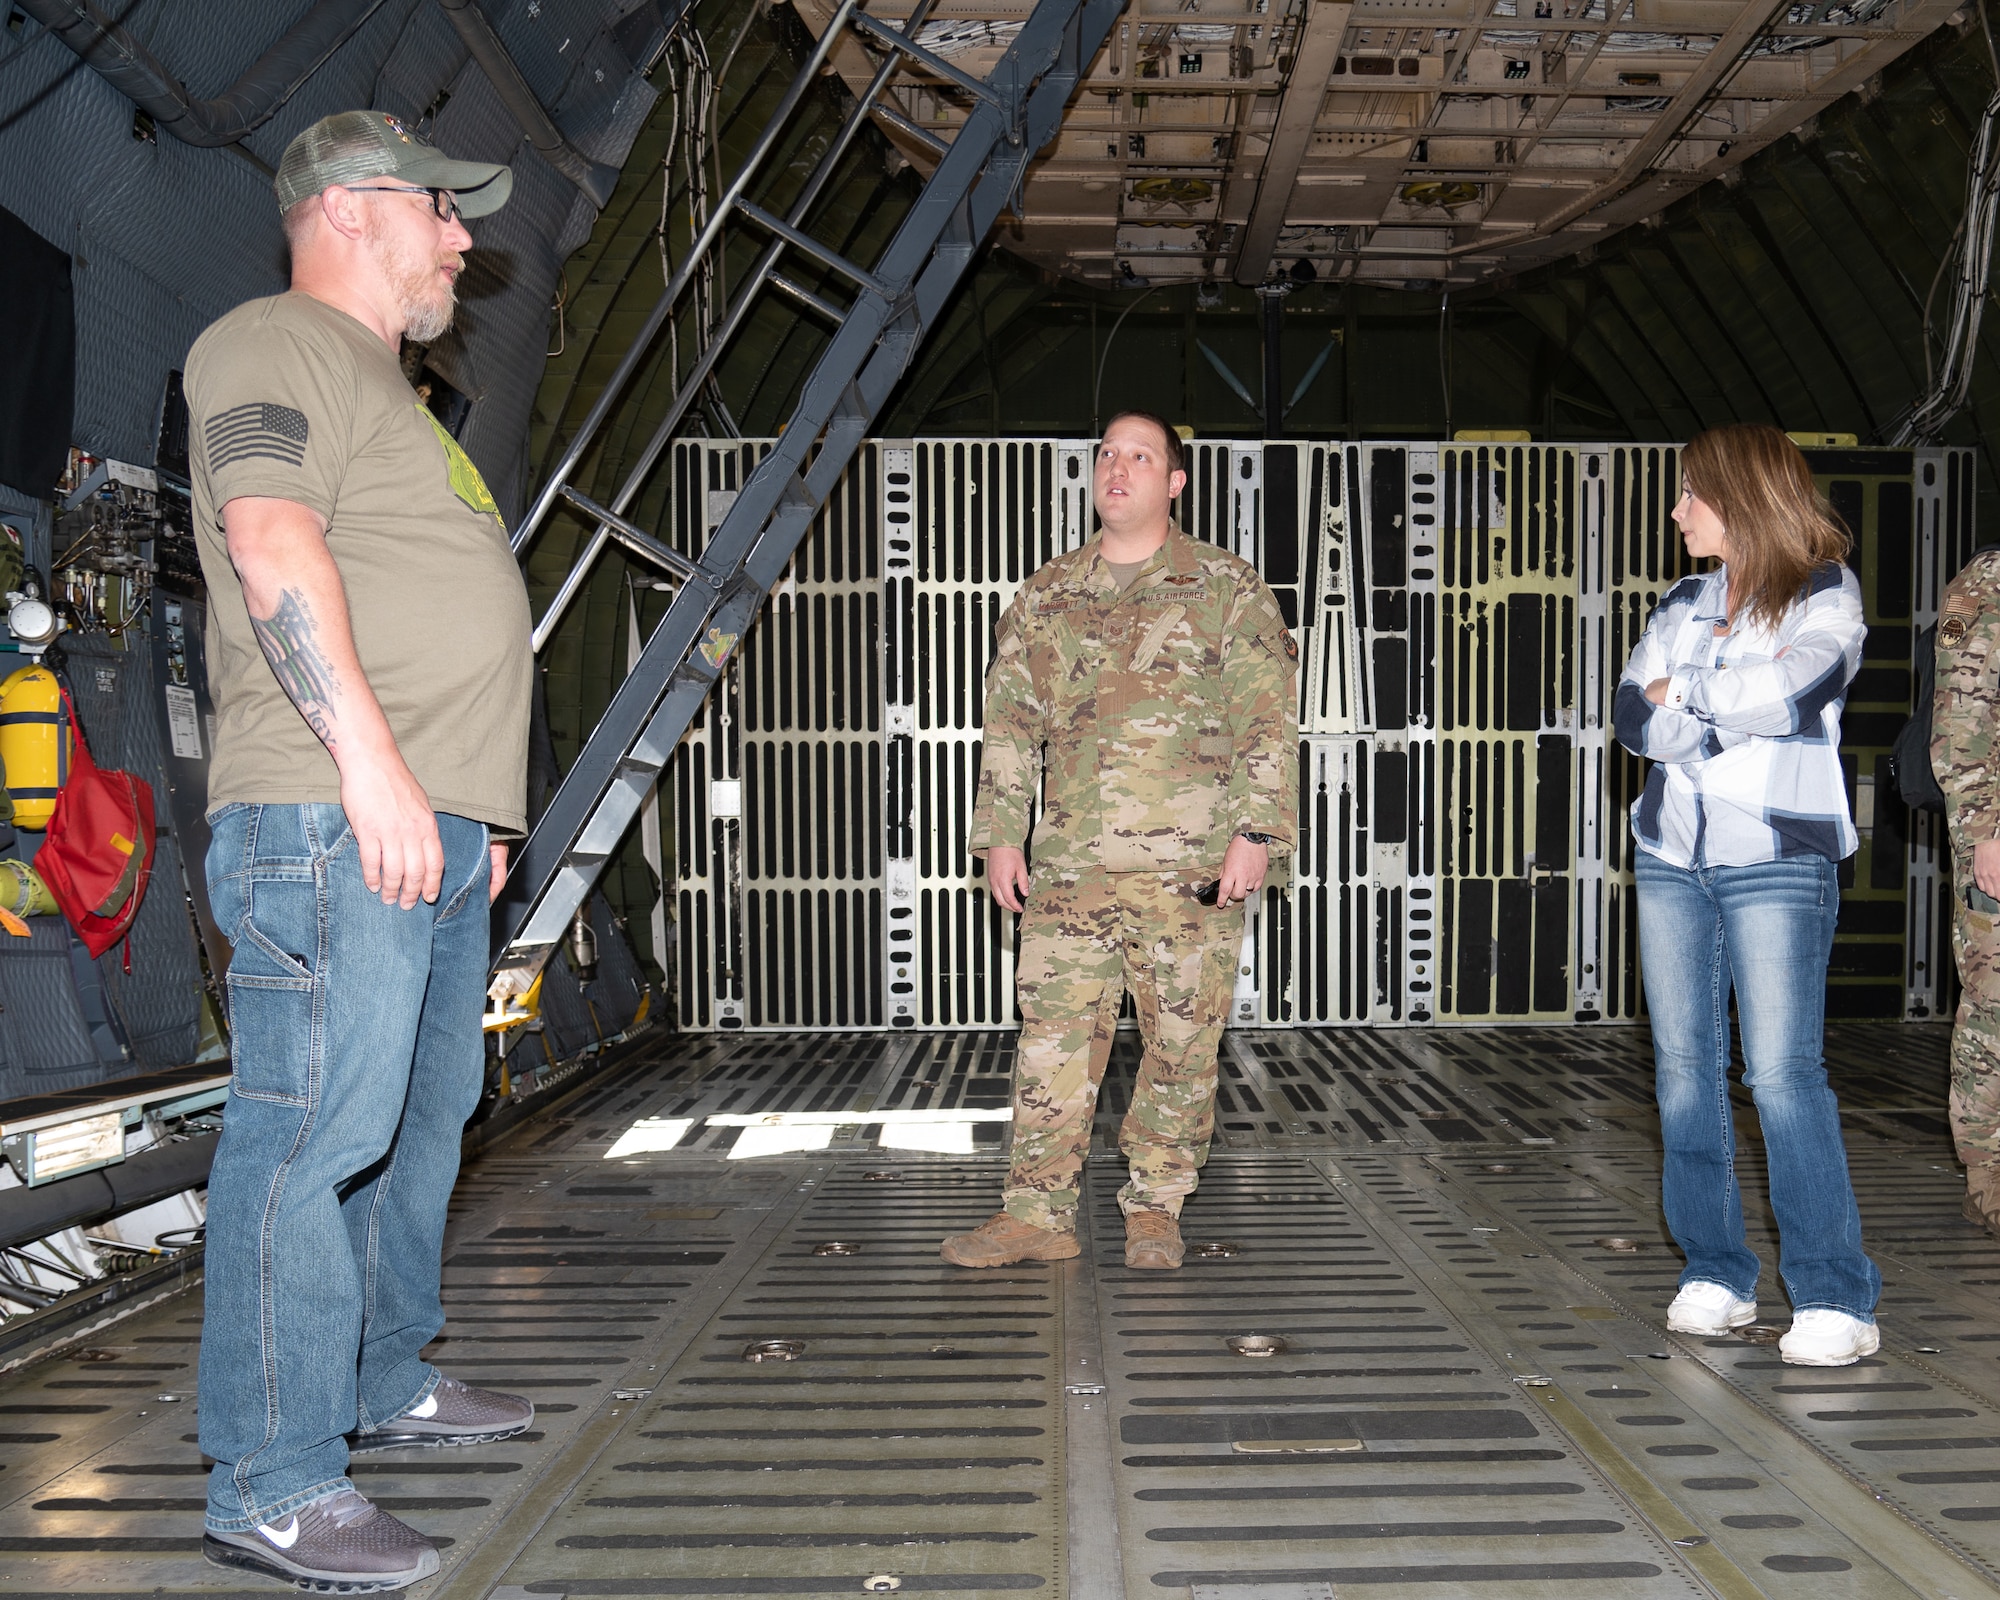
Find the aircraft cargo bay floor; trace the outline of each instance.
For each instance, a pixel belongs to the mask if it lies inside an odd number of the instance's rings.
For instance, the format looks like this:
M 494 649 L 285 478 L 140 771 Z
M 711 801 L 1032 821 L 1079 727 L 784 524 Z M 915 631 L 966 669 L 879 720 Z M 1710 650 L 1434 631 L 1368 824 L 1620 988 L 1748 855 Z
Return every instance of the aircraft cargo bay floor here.
M 1660 1226 L 1649 1045 L 1642 1029 L 1236 1034 L 1227 1039 L 1217 1147 L 1183 1223 L 1194 1251 L 1179 1273 L 1132 1273 L 1122 1266 L 1115 1128 L 1136 1048 L 1121 1038 L 1099 1126 L 1082 1260 L 973 1274 L 940 1263 L 936 1243 L 995 1209 L 1006 1127 L 998 1121 L 825 1122 L 826 1113 L 989 1111 L 1006 1105 L 1011 1039 L 995 1035 L 796 1035 L 664 1040 L 467 1166 L 457 1194 L 445 1269 L 450 1323 L 433 1354 L 455 1376 L 528 1394 L 541 1412 L 533 1432 L 494 1447 L 359 1457 L 358 1486 L 446 1545 L 444 1571 L 416 1597 L 942 1595 L 1320 1600 L 1324 1597 L 1963 1597 L 2000 1595 L 2000 1245 L 1966 1222 L 1942 1120 L 1946 1029 L 1843 1023 L 1829 1037 L 1869 1246 L 1886 1276 L 1881 1354 L 1847 1370 L 1785 1368 L 1769 1340 L 1785 1324 L 1754 1126 L 1745 1118 L 1743 1162 L 1768 1328 L 1713 1341 L 1664 1332 L 1679 1261 Z M 203 1462 L 193 1437 L 199 1289 L 168 1298 L 0 1382 L 0 1592 L 74 1595 L 281 1594 L 198 1558 Z M 882 1147 L 883 1138 L 962 1144 L 958 1152 Z M 1274 1354 L 1236 1354 L 1229 1339 L 1282 1340 Z

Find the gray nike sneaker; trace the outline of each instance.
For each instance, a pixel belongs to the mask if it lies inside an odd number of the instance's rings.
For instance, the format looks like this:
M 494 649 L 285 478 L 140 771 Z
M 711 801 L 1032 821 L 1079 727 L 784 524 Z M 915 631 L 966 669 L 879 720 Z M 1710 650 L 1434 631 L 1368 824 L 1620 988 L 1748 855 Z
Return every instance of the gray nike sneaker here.
M 348 1437 L 350 1453 L 421 1446 L 455 1446 L 491 1443 L 520 1434 L 534 1422 L 533 1404 L 521 1397 L 473 1387 L 441 1374 L 436 1387 L 415 1407 L 373 1429 Z
M 322 1496 L 280 1521 L 239 1532 L 204 1531 L 203 1554 L 211 1564 L 265 1575 L 309 1591 L 336 1594 L 358 1594 L 401 1588 L 437 1573 L 441 1561 L 433 1542 L 349 1488 Z

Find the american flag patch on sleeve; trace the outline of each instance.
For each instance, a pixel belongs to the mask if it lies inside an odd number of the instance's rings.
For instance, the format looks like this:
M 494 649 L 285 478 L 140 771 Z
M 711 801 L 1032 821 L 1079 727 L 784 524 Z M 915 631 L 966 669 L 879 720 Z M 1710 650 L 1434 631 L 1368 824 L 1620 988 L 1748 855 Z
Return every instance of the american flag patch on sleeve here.
M 296 467 L 302 464 L 309 428 L 306 416 L 296 409 L 273 403 L 252 403 L 235 407 L 208 419 L 204 427 L 204 440 L 211 473 L 248 459 L 268 458 Z

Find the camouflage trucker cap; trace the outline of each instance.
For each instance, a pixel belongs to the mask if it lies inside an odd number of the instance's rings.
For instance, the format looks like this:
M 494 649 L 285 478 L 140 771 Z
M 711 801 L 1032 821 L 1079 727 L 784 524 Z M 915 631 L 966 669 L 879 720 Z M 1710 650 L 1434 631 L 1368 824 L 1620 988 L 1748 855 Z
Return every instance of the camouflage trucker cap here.
M 329 187 L 354 184 L 376 177 L 389 177 L 414 187 L 447 189 L 454 194 L 460 215 L 473 219 L 497 211 L 510 198 L 512 170 L 506 165 L 454 160 L 410 132 L 398 117 L 377 110 L 337 112 L 320 120 L 294 138 L 284 152 L 274 186 L 281 211 Z

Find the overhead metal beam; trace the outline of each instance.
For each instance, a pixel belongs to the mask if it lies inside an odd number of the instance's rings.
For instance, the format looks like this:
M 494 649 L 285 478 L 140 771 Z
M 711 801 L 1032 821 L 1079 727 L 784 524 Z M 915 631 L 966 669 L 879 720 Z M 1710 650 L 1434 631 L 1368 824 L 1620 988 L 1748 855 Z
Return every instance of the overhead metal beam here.
M 1623 27 L 1637 0 L 1607 0 L 1605 26 L 1594 38 L 1582 61 L 1573 74 L 1567 73 L 1555 105 L 1538 116 L 1531 130 L 1509 138 L 1511 160 L 1504 167 L 1509 175 L 1524 170 L 1537 144 L 1549 136 L 1549 129 L 1568 107 L 1573 97 L 1583 92 L 1583 84 L 1611 37 L 1614 25 Z M 1488 195 L 1485 211 L 1490 215 L 1504 188 L 1503 184 Z M 1435 127 L 1444 112 L 1444 100 L 1441 96 L 1430 119 Z
M 1277 113 L 1250 216 L 1237 257 L 1234 278 L 1238 284 L 1255 286 L 1267 276 L 1300 169 L 1309 148 L 1352 8 L 1350 0 L 1307 0 L 1291 73 Z
M 1451 255 L 1492 252 L 1548 236 L 1619 195 L 1643 178 L 1663 151 L 1727 77 L 1741 65 L 1753 43 L 1770 24 L 1786 14 L 1794 0 L 1763 0 L 1747 6 L 1687 79 L 1668 106 L 1630 150 L 1615 172 L 1605 181 L 1522 232 L 1453 248 Z

